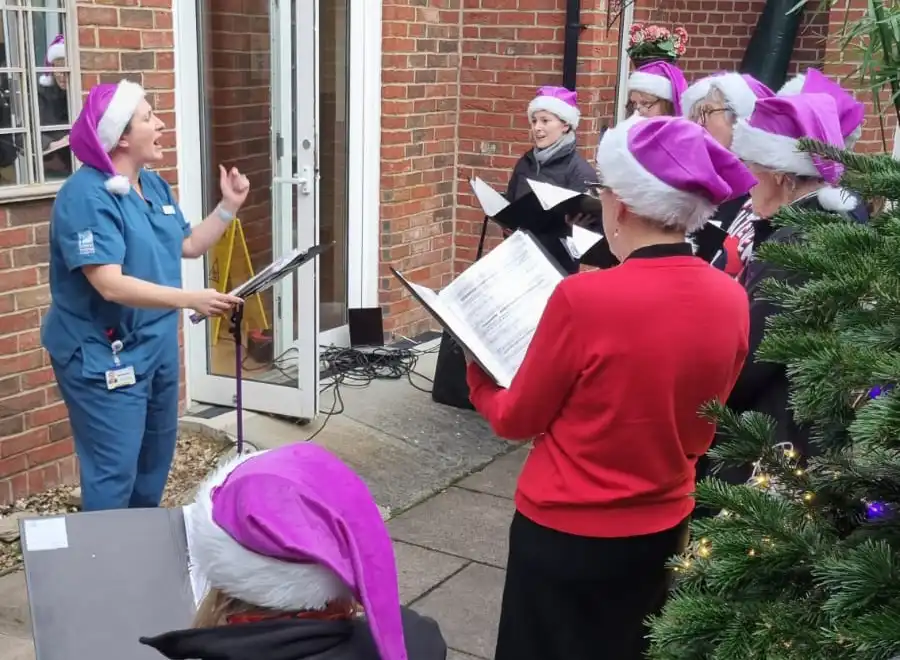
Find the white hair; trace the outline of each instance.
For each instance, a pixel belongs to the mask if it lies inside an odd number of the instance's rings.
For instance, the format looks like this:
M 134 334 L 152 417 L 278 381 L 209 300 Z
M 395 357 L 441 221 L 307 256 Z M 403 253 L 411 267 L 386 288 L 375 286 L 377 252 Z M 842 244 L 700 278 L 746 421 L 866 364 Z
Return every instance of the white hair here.
M 689 234 L 699 229 L 714 213 L 716 206 L 700 196 L 673 188 L 646 170 L 630 152 L 627 145 L 628 131 L 638 123 L 647 119 L 637 116 L 633 116 L 606 132 L 597 150 L 597 167 L 602 184 L 612 190 L 621 201 L 635 214 L 669 229 L 678 230 Z

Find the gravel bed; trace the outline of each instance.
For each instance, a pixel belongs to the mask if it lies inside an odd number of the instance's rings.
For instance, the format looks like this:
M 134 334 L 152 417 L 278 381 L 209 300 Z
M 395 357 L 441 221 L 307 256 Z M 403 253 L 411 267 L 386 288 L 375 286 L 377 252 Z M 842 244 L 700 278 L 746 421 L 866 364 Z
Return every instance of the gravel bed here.
M 199 483 L 225 456 L 234 452 L 232 443 L 221 440 L 214 440 L 205 435 L 192 432 L 182 432 L 179 438 L 171 473 L 163 498 L 162 506 L 173 507 L 187 503 L 193 496 Z M 0 505 L 0 523 L 6 522 L 2 518 L 30 515 L 53 515 L 78 511 L 79 491 L 76 486 L 61 486 L 18 501 L 10 505 Z M 0 541 L 0 575 L 20 567 L 22 558 L 18 539 L 8 542 Z

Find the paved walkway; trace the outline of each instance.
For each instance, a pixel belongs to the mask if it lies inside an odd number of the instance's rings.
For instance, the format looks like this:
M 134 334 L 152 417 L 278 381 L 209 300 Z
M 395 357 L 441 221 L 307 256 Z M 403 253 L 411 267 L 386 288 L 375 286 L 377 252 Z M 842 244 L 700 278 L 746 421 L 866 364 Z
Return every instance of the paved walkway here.
M 497 459 L 481 470 L 390 520 L 388 525 L 395 544 L 402 602 L 439 621 L 451 651 L 447 660 L 490 660 L 493 654 L 506 557 L 507 533 L 513 510 L 511 495 L 528 448 L 520 448 Z M 17 572 L 0 579 L 0 660 L 35 660 L 30 633 L 24 573 Z

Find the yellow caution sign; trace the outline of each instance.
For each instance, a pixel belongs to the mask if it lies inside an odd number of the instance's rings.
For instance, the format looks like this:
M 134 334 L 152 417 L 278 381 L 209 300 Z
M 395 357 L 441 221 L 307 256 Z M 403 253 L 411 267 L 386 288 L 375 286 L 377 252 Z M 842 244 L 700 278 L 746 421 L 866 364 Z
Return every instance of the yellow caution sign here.
M 231 290 L 253 277 L 254 271 L 240 220 L 236 217 L 214 248 L 208 278 L 208 286 L 223 293 Z M 248 328 L 255 328 L 263 330 L 269 328 L 262 299 L 259 294 L 254 294 L 251 300 L 245 301 L 244 322 Z M 222 317 L 212 318 L 212 345 L 216 345 L 219 338 Z M 235 239 L 239 239 L 239 246 L 243 259 L 234 260 Z

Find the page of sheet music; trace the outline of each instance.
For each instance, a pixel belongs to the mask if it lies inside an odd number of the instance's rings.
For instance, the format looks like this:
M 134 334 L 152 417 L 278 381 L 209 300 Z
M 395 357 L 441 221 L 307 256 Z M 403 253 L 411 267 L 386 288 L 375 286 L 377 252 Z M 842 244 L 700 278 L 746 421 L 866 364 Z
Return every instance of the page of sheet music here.
M 494 374 L 500 387 L 508 387 L 522 362 L 549 297 L 564 276 L 528 234 L 516 232 L 488 254 L 470 267 L 440 293 L 440 298 L 454 314 L 465 321 L 480 339 L 498 364 Z
M 488 372 L 494 373 L 503 368 L 477 334 L 469 325 L 467 321 L 460 318 L 449 308 L 440 295 L 428 288 L 403 279 L 433 316 L 465 346 L 482 365 Z

